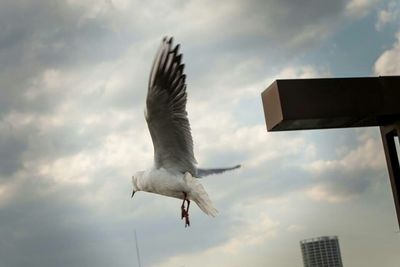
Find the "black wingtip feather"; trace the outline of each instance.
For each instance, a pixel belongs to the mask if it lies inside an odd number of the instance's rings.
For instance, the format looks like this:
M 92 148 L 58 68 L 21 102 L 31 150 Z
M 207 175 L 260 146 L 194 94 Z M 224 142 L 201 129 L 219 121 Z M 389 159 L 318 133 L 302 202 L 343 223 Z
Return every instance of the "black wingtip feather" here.
M 162 83 L 168 87 L 181 87 L 182 77 L 184 70 L 184 64 L 181 64 L 183 55 L 179 53 L 180 44 L 173 46 L 173 37 L 164 36 L 158 53 L 153 64 L 150 77 L 149 83 L 149 87 L 151 87 L 158 83 Z M 185 78 L 183 78 L 183 82 L 185 82 Z
M 173 50 L 174 53 L 177 54 L 178 54 L 179 48 L 180 48 L 180 44 L 177 44 Z

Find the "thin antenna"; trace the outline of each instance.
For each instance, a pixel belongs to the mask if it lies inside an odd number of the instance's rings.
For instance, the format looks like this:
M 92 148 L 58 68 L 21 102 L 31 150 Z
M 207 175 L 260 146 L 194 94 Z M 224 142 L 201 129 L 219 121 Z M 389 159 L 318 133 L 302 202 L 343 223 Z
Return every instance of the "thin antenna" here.
M 136 230 L 134 230 L 135 237 L 136 249 L 138 263 L 139 267 L 141 267 L 141 263 L 139 249 L 137 237 Z

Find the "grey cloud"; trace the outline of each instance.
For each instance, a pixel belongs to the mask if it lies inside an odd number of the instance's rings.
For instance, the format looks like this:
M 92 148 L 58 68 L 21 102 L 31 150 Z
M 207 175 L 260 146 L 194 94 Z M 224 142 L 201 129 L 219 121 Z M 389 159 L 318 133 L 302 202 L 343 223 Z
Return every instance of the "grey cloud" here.
M 138 3 L 130 4 L 125 11 L 114 7 L 109 2 L 78 5 L 51 1 L 20 1 L 15 3 L 5 2 L 0 7 L 0 22 L 4 29 L 0 34 L 0 59 L 2 63 L 1 84 L 1 110 L 16 109 L 47 112 L 53 110 L 61 100 L 59 94 L 46 96 L 42 98 L 29 101 L 22 97 L 42 71 L 47 68 L 64 69 L 78 69 L 87 68 L 91 65 L 114 60 L 122 55 L 134 43 L 140 43 L 144 36 L 154 36 L 158 39 L 165 34 L 163 29 L 168 24 L 171 28 L 179 27 L 178 21 L 168 20 L 164 23 L 156 23 L 155 17 L 138 15 L 140 11 L 152 13 L 152 5 L 146 7 Z M 337 1 L 330 3 L 328 8 L 317 1 L 307 1 L 301 5 L 281 1 L 251 3 L 238 1 L 239 11 L 222 13 L 222 23 L 205 30 L 217 34 L 225 33 L 226 38 L 220 40 L 220 44 L 215 44 L 215 41 L 197 43 L 186 39 L 190 35 L 188 31 L 197 31 L 189 27 L 177 41 L 183 43 L 189 77 L 189 85 L 196 89 L 206 88 L 209 81 L 205 76 L 210 74 L 210 69 L 219 69 L 217 63 L 226 58 L 231 66 L 237 65 L 246 58 L 252 58 L 254 50 L 258 51 L 258 57 L 274 63 L 275 67 L 287 61 L 290 56 L 286 50 L 283 58 L 277 58 L 291 39 L 308 31 L 309 19 L 311 15 L 323 27 L 333 24 L 331 18 L 339 17 L 344 4 Z M 247 81 L 258 80 L 266 75 L 266 70 L 271 66 L 256 66 L 248 71 Z M 125 94 L 138 90 L 127 90 L 115 100 L 114 106 L 129 106 Z M 241 21 L 239 28 L 244 28 L 232 35 L 226 25 Z M 129 85 L 141 84 L 145 85 L 145 78 L 140 78 Z M 183 10 L 188 5 L 180 5 L 171 9 Z M 200 62 L 192 55 L 203 54 L 203 58 Z M 151 62 L 156 46 L 146 62 Z M 320 41 L 307 37 L 305 42 L 309 45 L 308 41 Z M 264 35 L 259 32 L 254 33 L 253 28 L 264 31 Z M 131 59 L 142 65 L 143 59 Z M 89 16 L 91 10 L 101 10 Z M 138 26 L 148 25 L 145 31 Z M 229 76 L 232 71 L 228 69 L 224 72 Z M 268 51 L 279 49 L 273 55 Z M 202 19 L 194 14 L 193 20 Z M 295 51 L 303 50 L 297 47 Z M 180 19 L 179 12 L 176 19 Z M 147 69 L 143 73 L 147 76 Z
M 232 224 L 229 215 L 214 219 L 203 216 L 197 207 L 192 207 L 192 227 L 189 232 L 184 228 L 179 216 L 180 201 L 174 200 L 173 211 L 169 208 L 160 210 L 156 216 L 151 219 L 141 216 L 136 216 L 136 210 L 142 206 L 149 208 L 162 205 L 163 199 L 151 197 L 146 193 L 135 195 L 135 199 L 131 200 L 125 183 L 119 183 L 108 189 L 114 191 L 112 198 L 108 200 L 109 194 L 103 194 L 101 189 L 108 179 L 117 179 L 120 175 L 119 171 L 100 167 L 96 182 L 89 188 L 74 186 L 61 186 L 53 182 L 46 177 L 33 175 L 20 178 L 25 180 L 18 189 L 17 195 L 10 201 L 0 207 L 2 218 L 0 233 L 2 237 L 0 241 L 0 264 L 7 266 L 19 266 L 23 265 L 38 266 L 108 266 L 112 265 L 125 266 L 130 266 L 136 261 L 135 246 L 133 232 L 137 229 L 143 265 L 151 265 L 161 261 L 166 258 L 182 253 L 200 251 L 210 246 L 215 246 L 223 242 L 228 236 L 224 229 Z M 91 197 L 102 198 L 107 207 L 103 209 L 93 208 L 90 203 L 83 200 Z
M 47 95 L 38 99 L 28 100 L 24 95 L 33 86 L 44 70 L 49 68 L 58 69 L 77 70 L 91 64 L 97 64 L 113 60 L 126 50 L 130 44 L 123 39 L 118 37 L 111 24 L 111 19 L 107 12 L 88 18 L 84 16 L 87 11 L 84 6 L 71 5 L 61 1 L 22 1 L 12 2 L 8 1 L 0 3 L 0 24 L 3 28 L 0 32 L 0 59 L 2 63 L 0 67 L 0 99 L 1 103 L 0 114 L 10 110 L 17 110 L 39 112 L 43 111 L 47 112 L 53 110 L 62 99 L 60 99 L 61 94 Z
M 0 123 L 0 180 L 10 177 L 13 173 L 22 167 L 22 154 L 26 149 L 28 145 L 27 142 L 27 137 L 22 134 L 18 132 L 13 131 L 12 126 L 5 123 Z
M 261 25 L 264 25 L 266 33 L 271 33 L 271 37 L 276 37 L 278 42 L 283 41 L 290 42 L 290 40 L 298 34 L 303 34 L 310 30 L 309 26 L 314 27 L 317 25 L 321 25 L 329 28 L 331 24 L 335 25 L 333 22 L 341 16 L 344 11 L 346 3 L 345 1 L 336 1 L 327 3 L 315 0 L 308 0 L 295 2 L 288 0 L 284 1 L 271 1 L 267 2 L 263 1 L 259 1 L 255 4 L 248 3 L 249 14 L 258 14 L 255 16 L 260 19 Z
M 318 153 L 320 160 L 330 162 L 330 167 L 323 168 L 319 171 L 312 171 L 308 173 L 313 185 L 319 185 L 330 194 L 342 198 L 357 197 L 375 188 L 386 179 L 388 179 L 385 168 L 386 168 L 383 156 L 383 149 L 380 148 L 381 144 L 379 133 L 376 129 L 349 129 L 347 130 L 339 130 L 327 132 L 326 139 L 317 141 L 325 141 L 320 144 Z M 344 152 L 339 150 L 346 147 Z M 309 137 L 315 137 L 313 134 Z
M 75 83 L 79 83 L 80 79 L 79 75 L 94 75 L 89 71 L 93 67 L 104 62 L 115 61 L 131 45 L 123 38 L 119 38 L 117 33 L 112 27 L 112 17 L 108 14 L 114 10 L 104 2 L 104 12 L 90 16 L 86 16 L 91 6 L 69 4 L 61 1 L 8 1 L 0 3 L 0 59 L 2 63 L 0 67 L 0 119 L 1 123 L 0 144 L 0 167 L 1 177 L 5 179 L 24 166 L 24 161 L 33 160 L 40 163 L 66 156 L 95 147 L 105 135 L 110 132 L 110 127 L 104 122 L 84 128 L 80 116 L 95 114 L 103 114 L 110 111 L 110 106 L 116 107 L 124 105 L 130 108 L 129 101 L 133 101 L 135 93 L 131 93 L 131 97 L 120 96 L 113 101 L 103 96 L 101 84 L 97 89 L 89 88 L 92 94 L 82 94 L 79 88 L 70 88 L 72 84 L 67 82 L 67 76 L 71 73 L 77 77 Z M 61 72 L 61 83 L 51 90 L 47 90 L 47 84 L 43 81 L 43 72 L 48 69 L 54 69 Z M 23 118 L 30 117 L 29 122 L 17 127 L 12 126 L 20 123 L 17 118 L 10 117 L 13 113 Z M 63 121 L 58 126 L 48 123 L 54 114 L 61 116 Z M 72 103 L 70 110 L 64 109 L 65 115 L 58 109 L 68 101 Z M 38 94 L 34 97 L 28 97 L 31 92 Z M 107 81 L 104 73 L 106 69 L 100 78 Z
M 308 144 L 313 144 L 316 148 L 316 155 L 318 159 L 304 158 L 303 151 L 293 154 L 267 160 L 260 165 L 248 167 L 245 161 L 239 174 L 231 173 L 216 178 L 215 184 L 220 188 L 224 188 L 224 198 L 220 201 L 229 207 L 229 200 L 235 198 L 248 199 L 261 198 L 271 198 L 286 196 L 294 192 L 305 192 L 316 186 L 323 188 L 329 195 L 344 199 L 348 199 L 359 196 L 374 189 L 388 178 L 385 171 L 380 165 L 376 167 L 376 161 L 381 159 L 380 153 L 384 153 L 371 147 L 363 153 L 370 153 L 374 149 L 374 159 L 360 157 L 360 160 L 368 160 L 368 163 L 360 162 L 355 168 L 348 168 L 344 165 L 336 163 L 343 161 L 347 156 L 365 145 L 372 139 L 374 143 L 380 143 L 378 132 L 372 129 L 356 130 L 352 129 L 345 131 L 334 130 L 325 132 L 312 132 L 303 135 Z M 335 167 L 316 172 L 307 170 L 303 167 L 312 164 L 314 160 L 321 160 L 334 161 Z M 241 157 L 229 151 L 227 156 L 217 155 L 214 159 L 211 155 L 211 161 L 219 162 L 219 158 L 228 159 L 236 159 Z M 251 159 L 253 156 L 241 153 L 243 159 Z M 335 151 L 339 148 L 346 148 L 346 151 Z M 286 137 L 290 138 L 289 132 Z M 226 184 L 230 185 L 227 189 Z
M 97 238 L 104 235 L 99 228 L 99 224 L 95 221 L 95 217 L 87 207 L 75 200 L 72 196 L 80 192 L 74 188 L 58 189 L 49 194 L 49 188 L 55 187 L 43 182 L 43 177 L 31 176 L 20 189 L 14 200 L 1 207 L 2 219 L 0 230 L 1 239 L 0 264 L 6 266 L 21 266 L 25 265 L 36 266 L 94 266 L 108 266 L 118 259 L 114 256 L 116 252 L 104 242 L 99 242 Z
M 225 39 L 216 38 L 205 44 L 212 45 L 214 53 L 222 54 L 234 51 L 237 56 L 247 56 L 251 51 L 258 50 L 260 53 L 267 52 L 272 56 L 271 50 L 279 53 L 284 52 L 287 56 L 287 52 L 300 53 L 309 47 L 319 43 L 321 39 L 329 35 L 335 27 L 340 25 L 340 21 L 345 12 L 346 1 L 336 1 L 327 3 L 314 0 L 308 0 L 304 1 L 235 1 L 235 8 L 228 9 L 234 11 L 222 11 L 219 17 L 223 17 L 220 24 L 210 25 L 209 32 L 219 36 L 222 32 L 225 36 Z M 202 42 L 195 45 L 202 46 Z M 315 29 L 321 29 L 317 32 L 314 32 Z M 227 45 L 231 49 L 225 49 Z M 201 50 L 207 52 L 207 48 Z M 304 39 L 300 37 L 304 34 Z M 301 42 L 294 40 L 304 40 Z
M 0 177 L 5 178 L 11 178 L 12 174 L 18 170 L 24 168 L 24 161 L 32 161 L 38 164 L 58 159 L 57 158 L 68 156 L 84 150 L 87 151 L 95 149 L 99 144 L 104 136 L 110 131 L 104 123 L 87 129 L 82 129 L 80 125 L 69 124 L 57 126 L 43 126 L 39 125 L 39 119 L 35 118 L 32 122 L 22 126 L 13 125 L 11 121 L 3 121 L 0 125 Z
M 348 199 L 350 197 L 357 197 L 366 192 L 373 189 L 379 184 L 380 184 L 388 178 L 384 170 L 377 170 L 367 168 L 354 171 L 348 171 L 337 169 L 323 173 L 323 174 L 317 177 L 313 176 L 312 185 L 317 185 L 321 186 L 332 196 L 336 196 L 340 198 Z
M 274 75 L 281 67 L 293 62 L 299 61 L 306 52 L 316 47 L 343 24 L 345 13 L 346 1 L 332 1 L 328 3 L 317 1 L 256 1 L 237 1 L 233 4 L 235 8 L 230 7 L 222 10 L 218 15 L 214 14 L 211 5 L 209 12 L 219 19 L 208 21 L 193 11 L 193 21 L 204 19 L 204 29 L 188 28 L 178 35 L 178 41 L 182 43 L 182 48 L 184 52 L 184 61 L 187 65 L 188 83 L 190 89 L 189 93 L 197 95 L 210 95 L 217 90 L 209 85 L 215 85 L 217 80 L 219 87 L 231 88 L 239 85 L 250 84 L 256 81 L 262 81 L 265 77 Z M 254 64 L 247 64 L 253 61 Z M 242 66 L 246 67 L 238 69 Z
M 262 167 L 248 169 L 244 164 L 243 170 L 240 174 L 223 176 L 225 178 L 216 178 L 220 189 L 223 189 L 230 193 L 223 192 L 227 196 L 222 200 L 225 205 L 230 206 L 230 199 L 241 199 L 241 201 L 248 199 L 255 199 L 259 198 L 270 199 L 286 196 L 291 193 L 305 189 L 313 182 L 309 174 L 299 167 L 293 166 L 286 166 L 281 159 L 277 160 L 271 160 L 264 163 Z M 225 184 L 230 184 L 229 188 L 226 188 Z
M 118 49 L 118 42 L 112 44 L 115 49 L 110 49 L 109 46 L 112 39 L 118 40 L 118 38 L 108 38 L 113 36 L 114 32 L 110 24 L 110 18 L 105 14 L 100 14 L 94 17 L 85 18 L 85 13 L 88 9 L 83 6 L 69 4 L 62 1 L 19 1 L 17 2 L 3 2 L 1 8 L 1 23 L 4 29 L 0 36 L 0 50 L 3 57 L 8 57 L 14 59 L 5 62 L 13 63 L 18 66 L 23 63 L 32 64 L 36 64 L 36 67 L 47 66 L 61 66 L 65 67 L 66 63 L 73 64 L 81 64 L 88 60 L 92 60 L 100 61 L 115 56 Z M 2 67 L 13 67 L 8 64 Z

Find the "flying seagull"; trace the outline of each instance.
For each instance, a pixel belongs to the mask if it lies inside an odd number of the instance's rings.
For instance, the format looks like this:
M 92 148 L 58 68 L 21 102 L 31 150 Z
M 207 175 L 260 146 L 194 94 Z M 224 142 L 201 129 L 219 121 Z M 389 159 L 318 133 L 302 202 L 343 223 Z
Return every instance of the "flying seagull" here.
M 204 213 L 213 217 L 218 213 L 204 188 L 197 178 L 239 168 L 240 164 L 229 168 L 202 169 L 195 167 L 197 163 L 193 153 L 193 143 L 186 108 L 187 98 L 184 69 L 182 62 L 182 55 L 179 51 L 179 44 L 173 47 L 173 38 L 164 37 L 157 53 L 150 73 L 146 103 L 145 117 L 148 125 L 154 148 L 154 164 L 151 169 L 137 172 L 132 177 L 133 189 L 132 196 L 138 191 L 154 193 L 183 200 L 181 207 L 181 219 L 185 218 L 185 227 L 190 226 L 189 215 L 190 201 L 194 201 Z

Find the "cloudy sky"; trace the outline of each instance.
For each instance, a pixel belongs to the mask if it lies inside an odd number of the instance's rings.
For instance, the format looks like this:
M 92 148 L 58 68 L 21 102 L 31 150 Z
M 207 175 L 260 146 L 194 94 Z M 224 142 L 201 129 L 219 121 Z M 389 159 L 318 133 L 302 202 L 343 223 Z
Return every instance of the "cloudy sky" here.
M 173 267 L 178 266 L 302 266 L 299 240 L 322 235 L 339 235 L 344 266 L 398 266 L 400 237 L 378 128 L 268 133 L 265 127 L 260 94 L 274 79 L 283 78 L 400 75 L 400 5 L 399 1 L 359 0 L 343 1 L 291 0 L 249 1 L 181 1 L 78 0 L 58 1 L 5 0 L 0 5 L 0 266 L 100 266 L 137 266 L 134 237 L 137 232 L 143 266 Z M 201 180 L 221 214 L 215 219 L 205 216 L 195 205 L 191 210 L 192 227 L 185 229 L 180 217 L 180 201 L 140 192 L 132 200 L 130 177 L 134 172 L 151 166 L 153 149 L 143 114 L 149 69 L 161 39 L 164 35 L 174 36 L 184 54 L 189 95 L 188 106 L 197 160 L 204 167 L 244 164 L 241 170 Z

